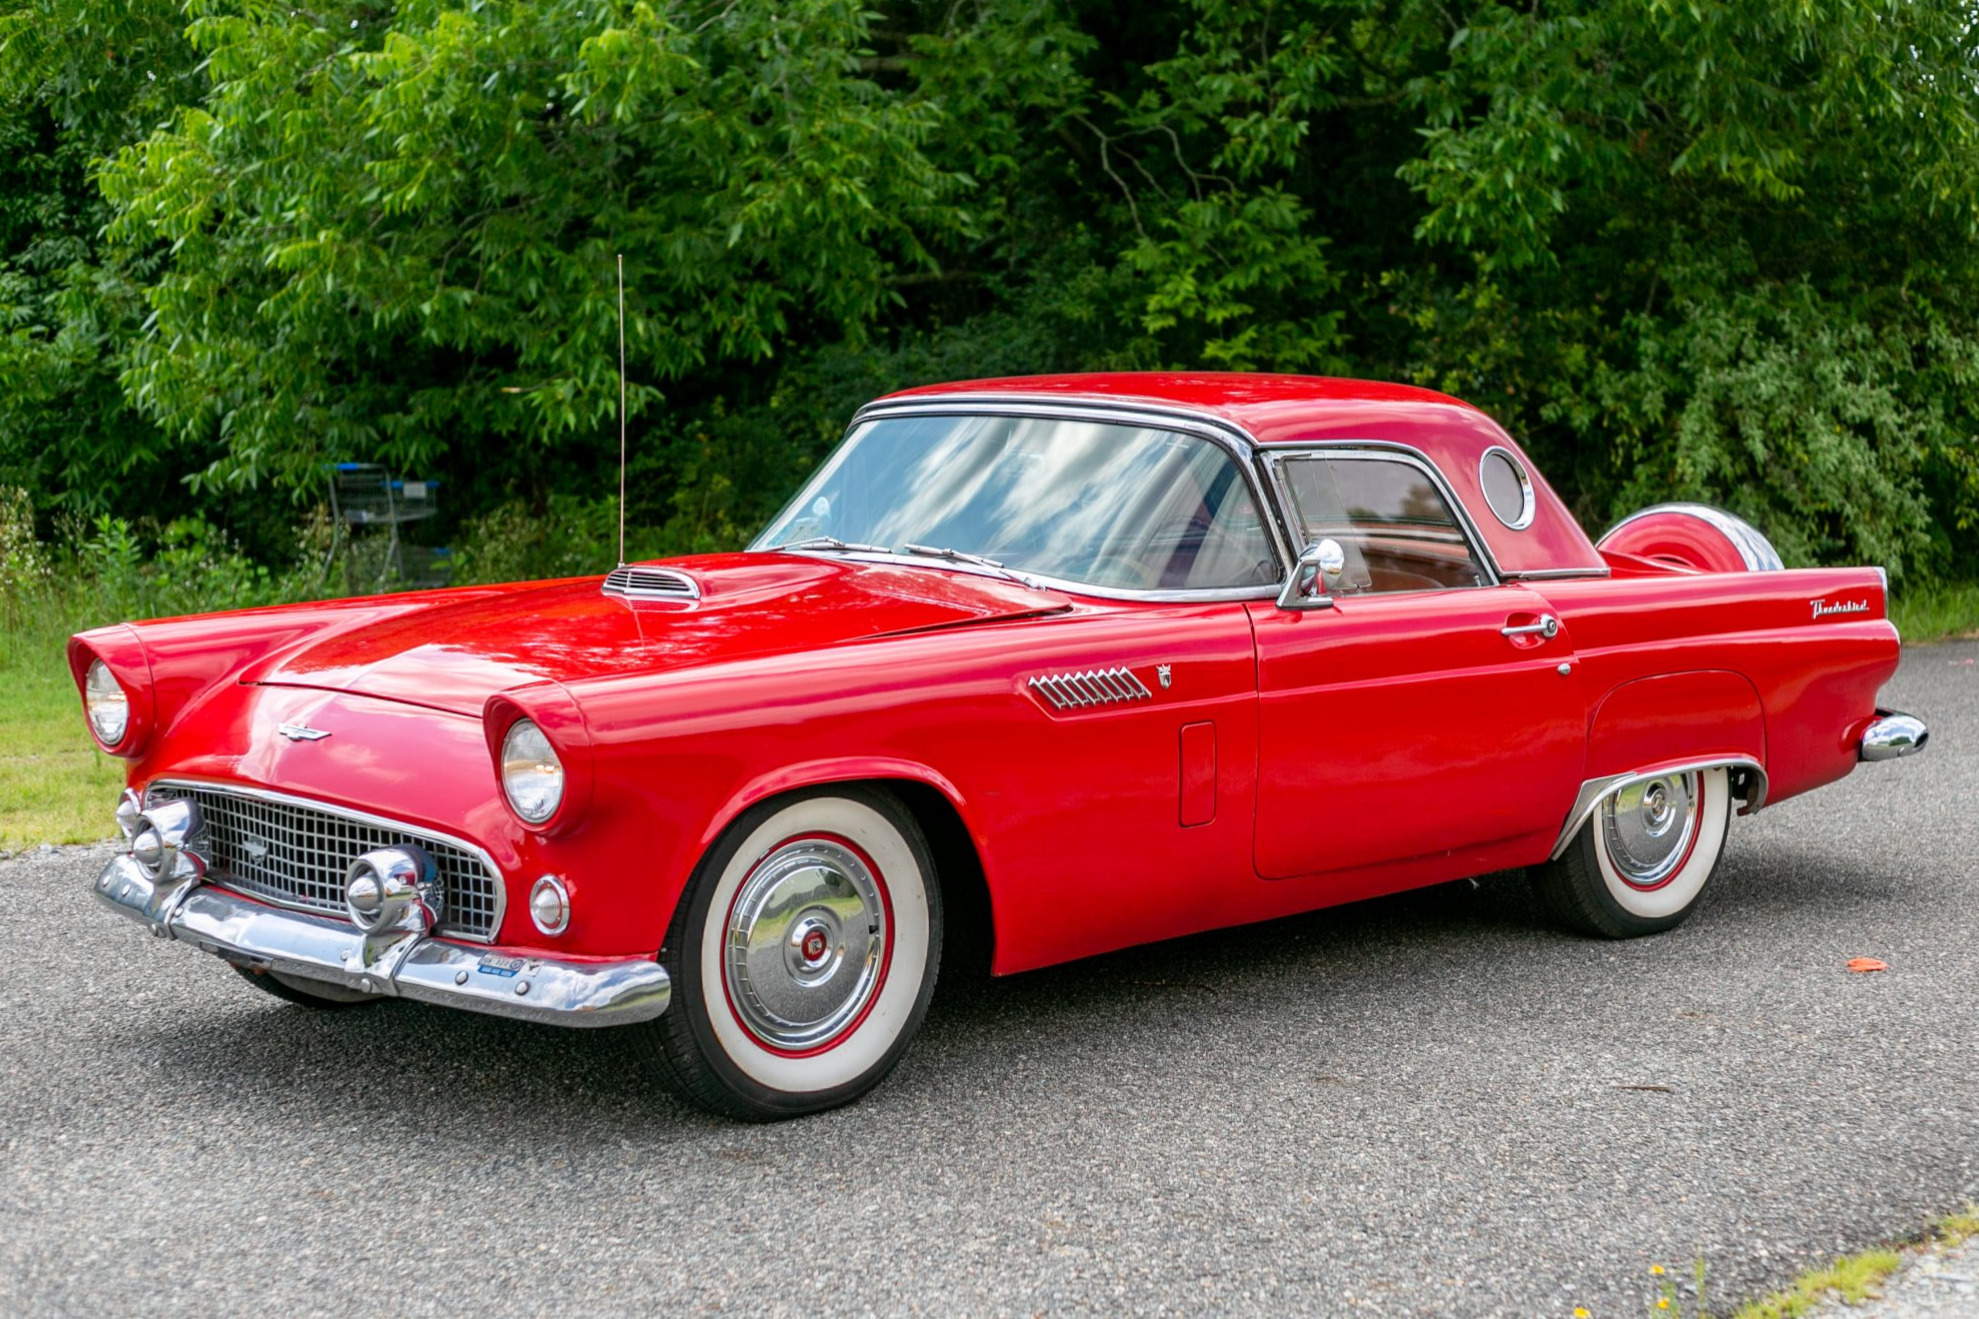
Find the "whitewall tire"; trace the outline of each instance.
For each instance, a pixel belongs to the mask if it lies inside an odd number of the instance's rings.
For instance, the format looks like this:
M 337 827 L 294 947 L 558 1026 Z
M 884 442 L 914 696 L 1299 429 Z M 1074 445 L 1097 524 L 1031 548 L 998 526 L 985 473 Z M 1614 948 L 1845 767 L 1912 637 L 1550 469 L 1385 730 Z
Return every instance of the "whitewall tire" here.
M 1635 937 L 1676 927 L 1695 909 L 1722 856 L 1731 810 L 1730 775 L 1725 768 L 1671 774 L 1626 785 L 1601 801 L 1560 856 L 1531 873 L 1536 892 L 1560 923 L 1578 932 L 1613 938 Z
M 795 1116 L 841 1105 L 868 1091 L 891 1071 L 923 1019 L 939 968 L 942 928 L 939 886 L 927 844 L 911 814 L 893 794 L 874 788 L 843 786 L 790 795 L 750 809 L 731 826 L 698 866 L 679 905 L 660 958 L 672 978 L 675 996 L 669 1011 L 645 1030 L 651 1059 L 685 1096 L 720 1113 L 759 1121 Z

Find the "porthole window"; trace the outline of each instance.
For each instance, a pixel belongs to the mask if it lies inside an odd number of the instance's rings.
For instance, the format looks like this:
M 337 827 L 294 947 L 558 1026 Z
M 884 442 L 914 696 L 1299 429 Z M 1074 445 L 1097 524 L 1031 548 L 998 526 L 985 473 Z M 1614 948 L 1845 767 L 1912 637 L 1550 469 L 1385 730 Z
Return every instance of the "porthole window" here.
M 1498 520 L 1513 530 L 1523 530 L 1531 524 L 1536 510 L 1535 490 L 1524 466 L 1505 448 L 1494 446 L 1486 451 L 1480 462 L 1480 481 L 1487 505 Z

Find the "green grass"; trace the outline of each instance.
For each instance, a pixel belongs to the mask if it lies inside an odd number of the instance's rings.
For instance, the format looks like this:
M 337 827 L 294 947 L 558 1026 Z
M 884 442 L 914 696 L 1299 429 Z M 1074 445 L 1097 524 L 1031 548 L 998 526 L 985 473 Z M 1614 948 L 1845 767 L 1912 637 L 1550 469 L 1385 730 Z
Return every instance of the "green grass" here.
M 1979 635 L 1979 582 L 1928 585 L 1915 591 L 1897 591 L 1891 603 L 1890 615 L 1907 643 L 1922 643 L 1954 637 Z
M 85 728 L 80 701 L 56 640 L 49 649 L 13 638 L 0 665 L 0 849 L 17 850 L 33 844 L 87 842 L 101 839 L 113 832 L 111 813 L 124 778 L 123 764 L 97 750 Z
M 1734 1311 L 1731 1319 L 1788 1319 L 1812 1313 L 1836 1297 L 1853 1304 L 1878 1294 L 1878 1288 L 1904 1261 L 1895 1249 L 1880 1248 L 1837 1259 L 1831 1266 L 1808 1272 L 1783 1291 L 1744 1304 Z M 1946 1217 L 1923 1235 L 1922 1242 L 1949 1249 L 1979 1234 L 1979 1206 L 1968 1206 L 1966 1212 Z

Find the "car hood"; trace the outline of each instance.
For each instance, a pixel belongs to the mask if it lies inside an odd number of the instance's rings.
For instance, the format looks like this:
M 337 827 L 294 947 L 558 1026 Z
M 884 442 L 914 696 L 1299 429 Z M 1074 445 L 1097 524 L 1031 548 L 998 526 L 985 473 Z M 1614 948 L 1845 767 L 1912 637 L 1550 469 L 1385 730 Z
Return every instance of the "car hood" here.
M 677 558 L 662 565 L 691 577 L 701 592 L 699 600 L 635 599 L 603 593 L 601 577 L 427 594 L 389 613 L 373 612 L 265 657 L 241 674 L 242 682 L 348 691 L 478 716 L 491 694 L 547 680 L 568 683 L 837 645 L 882 636 L 978 624 L 1070 609 L 1066 596 L 996 577 L 944 568 L 775 553 L 750 553 Z

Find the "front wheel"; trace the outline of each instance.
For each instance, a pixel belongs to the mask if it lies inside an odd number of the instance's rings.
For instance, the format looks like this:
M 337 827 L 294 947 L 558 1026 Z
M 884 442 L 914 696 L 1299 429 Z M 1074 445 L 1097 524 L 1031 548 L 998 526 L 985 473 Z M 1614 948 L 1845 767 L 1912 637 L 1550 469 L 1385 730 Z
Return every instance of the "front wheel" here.
M 745 812 L 702 860 L 683 895 L 660 958 L 672 978 L 675 999 L 668 1012 L 635 1035 L 655 1069 L 686 1097 L 718 1113 L 759 1122 L 811 1113 L 848 1103 L 890 1073 L 925 1016 L 940 961 L 942 926 L 939 889 L 929 848 L 911 813 L 890 792 L 847 786 L 780 798 Z
M 1722 855 L 1731 809 L 1730 776 L 1725 768 L 1665 775 L 1629 784 L 1604 797 L 1560 857 L 1531 872 L 1535 891 L 1561 925 L 1580 933 L 1611 938 L 1636 937 L 1675 928 L 1694 910 Z

